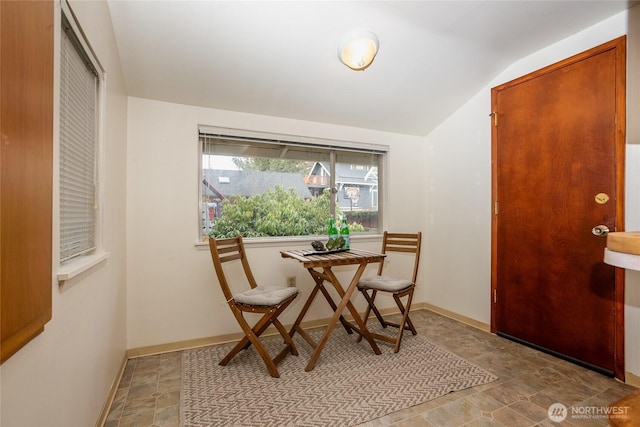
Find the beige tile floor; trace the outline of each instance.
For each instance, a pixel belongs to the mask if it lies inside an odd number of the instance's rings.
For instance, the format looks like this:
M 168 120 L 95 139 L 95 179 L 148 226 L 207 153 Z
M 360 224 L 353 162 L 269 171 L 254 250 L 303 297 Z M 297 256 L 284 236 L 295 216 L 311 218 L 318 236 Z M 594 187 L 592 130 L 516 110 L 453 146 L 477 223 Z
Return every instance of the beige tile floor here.
M 597 412 L 634 391 L 633 387 L 565 361 L 485 332 L 427 310 L 418 310 L 411 315 L 419 334 L 437 344 L 496 374 L 500 380 L 489 384 L 446 395 L 436 399 L 386 416 L 364 424 L 360 427 L 391 426 L 395 427 L 422 426 L 607 426 L 609 420 Z M 179 426 L 181 366 L 181 351 L 129 360 L 104 427 L 142 427 Z M 548 407 L 554 403 L 563 403 L 568 409 L 568 417 L 561 423 L 553 422 L 548 416 Z M 595 415 L 584 415 L 587 411 Z M 405 339 L 411 339 L 410 333 Z

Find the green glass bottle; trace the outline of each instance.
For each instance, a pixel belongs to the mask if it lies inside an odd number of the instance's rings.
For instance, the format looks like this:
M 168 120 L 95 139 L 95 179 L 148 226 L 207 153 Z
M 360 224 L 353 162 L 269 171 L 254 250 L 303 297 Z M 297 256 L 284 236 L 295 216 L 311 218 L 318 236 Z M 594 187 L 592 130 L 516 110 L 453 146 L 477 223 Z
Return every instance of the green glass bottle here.
M 333 215 L 331 216 L 330 217 L 328 231 L 328 235 L 329 239 L 336 239 L 338 236 L 338 229 L 337 229 Z
M 343 237 L 345 242 L 344 246 L 345 250 L 350 248 L 350 232 L 346 217 L 343 217 L 341 225 L 340 232 L 341 237 Z

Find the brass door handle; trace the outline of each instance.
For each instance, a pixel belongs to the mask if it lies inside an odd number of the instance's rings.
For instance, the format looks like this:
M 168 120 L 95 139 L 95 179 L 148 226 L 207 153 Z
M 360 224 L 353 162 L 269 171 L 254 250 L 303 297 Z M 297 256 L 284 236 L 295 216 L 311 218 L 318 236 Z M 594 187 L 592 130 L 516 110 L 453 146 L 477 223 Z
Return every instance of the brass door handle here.
M 592 229 L 592 234 L 599 237 L 606 237 L 610 230 L 609 229 L 606 225 L 598 225 Z

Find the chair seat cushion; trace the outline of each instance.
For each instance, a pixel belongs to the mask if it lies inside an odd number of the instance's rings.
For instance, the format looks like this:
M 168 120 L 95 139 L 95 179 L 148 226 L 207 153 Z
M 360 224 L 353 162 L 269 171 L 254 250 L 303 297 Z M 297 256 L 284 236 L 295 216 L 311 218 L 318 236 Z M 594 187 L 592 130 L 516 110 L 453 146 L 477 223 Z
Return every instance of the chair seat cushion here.
M 360 280 L 357 287 L 371 289 L 383 291 L 394 292 L 398 291 L 403 290 L 413 285 L 413 283 L 409 280 L 385 276 L 369 276 Z
M 256 286 L 258 287 L 234 295 L 235 302 L 240 304 L 262 306 L 270 306 L 279 304 L 291 296 L 298 293 L 298 289 L 294 287 L 272 286 Z

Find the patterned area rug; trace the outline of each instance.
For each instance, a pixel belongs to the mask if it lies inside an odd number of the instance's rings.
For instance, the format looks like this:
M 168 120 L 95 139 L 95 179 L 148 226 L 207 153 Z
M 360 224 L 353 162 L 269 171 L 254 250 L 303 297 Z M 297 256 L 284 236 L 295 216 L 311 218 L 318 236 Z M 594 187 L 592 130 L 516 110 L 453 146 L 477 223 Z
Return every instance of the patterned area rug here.
M 352 426 L 425 402 L 446 394 L 494 381 L 496 376 L 433 344 L 419 336 L 405 335 L 400 352 L 395 355 L 388 345 L 381 344 L 382 355 L 375 355 L 366 341 L 355 342 L 356 334 L 349 335 L 337 325 L 312 372 L 303 371 L 311 355 L 311 347 L 297 334 L 294 338 L 300 356 L 288 356 L 278 366 L 280 378 L 271 378 L 254 348 L 240 352 L 226 367 L 217 365 L 233 345 L 225 344 L 184 351 L 182 360 L 181 415 L 181 426 Z M 275 355 L 282 346 L 282 338 L 270 337 L 263 340 L 271 355 Z M 317 341 L 323 330 L 316 330 L 312 334 Z

